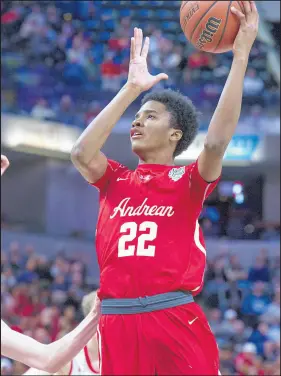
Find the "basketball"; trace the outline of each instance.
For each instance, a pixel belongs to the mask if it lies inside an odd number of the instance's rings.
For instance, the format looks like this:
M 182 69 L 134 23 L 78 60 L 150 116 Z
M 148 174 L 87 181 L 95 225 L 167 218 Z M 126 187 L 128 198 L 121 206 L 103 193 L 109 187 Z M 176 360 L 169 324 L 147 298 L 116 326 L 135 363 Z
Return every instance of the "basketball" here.
M 198 49 L 202 51 L 214 53 L 223 53 L 231 50 L 240 25 L 239 19 L 231 12 L 231 7 L 233 6 L 244 13 L 242 1 L 182 1 L 180 12 L 180 21 L 181 27 L 187 39 Z

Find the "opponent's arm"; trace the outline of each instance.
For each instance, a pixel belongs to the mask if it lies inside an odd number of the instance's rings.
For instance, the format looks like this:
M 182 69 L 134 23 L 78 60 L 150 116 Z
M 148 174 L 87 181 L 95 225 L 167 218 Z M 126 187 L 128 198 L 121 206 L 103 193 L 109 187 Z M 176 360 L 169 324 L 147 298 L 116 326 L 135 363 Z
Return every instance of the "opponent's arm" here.
M 58 376 L 69 375 L 71 367 L 71 362 L 61 368 L 60 370 L 55 373 L 50 373 L 45 371 L 39 370 L 35 368 L 29 368 L 23 375 L 43 376 L 49 376 L 53 375 L 54 376 Z
M 96 332 L 100 314 L 100 303 L 97 297 L 96 302 L 93 309 L 79 325 L 72 331 L 59 340 L 47 345 L 41 343 L 27 336 L 12 330 L 1 320 L 1 353 L 2 355 L 16 360 L 36 369 L 43 370 L 53 374 L 59 370 L 60 368 L 73 359 L 76 355 L 88 342 Z
M 10 164 L 8 158 L 4 155 L 1 154 L 1 176 L 3 175 L 6 170 L 9 166 Z
M 209 182 L 216 180 L 221 175 L 222 163 L 223 157 L 227 147 L 232 138 L 240 116 L 243 91 L 243 84 L 251 48 L 257 35 L 258 29 L 259 16 L 254 1 L 243 1 L 245 10 L 245 15 L 235 8 L 230 9 L 240 19 L 240 29 L 234 42 L 233 51 L 234 56 L 230 72 L 214 114 L 211 120 L 205 141 L 204 148 L 199 157 L 198 162 L 198 166 L 199 172 L 203 179 Z
M 102 148 L 114 127 L 131 103 L 144 91 L 149 89 L 161 80 L 169 77 L 164 74 L 159 74 L 155 76 L 150 75 L 147 68 L 147 56 L 149 48 L 149 38 L 146 38 L 143 46 L 143 36 L 142 29 L 134 28 L 134 36 L 131 40 L 130 61 L 128 79 L 125 85 L 103 111 L 95 118 L 81 135 L 74 145 L 71 154 L 71 159 L 74 165 L 88 182 L 94 183 L 102 177 L 106 170 L 107 164 L 107 160 L 105 156 L 101 151 Z

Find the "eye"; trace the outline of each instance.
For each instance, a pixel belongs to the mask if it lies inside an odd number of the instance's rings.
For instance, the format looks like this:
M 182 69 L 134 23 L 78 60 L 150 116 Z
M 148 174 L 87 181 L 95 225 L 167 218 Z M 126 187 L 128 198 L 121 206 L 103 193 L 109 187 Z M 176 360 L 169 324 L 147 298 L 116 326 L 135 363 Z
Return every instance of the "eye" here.
M 153 115 L 149 114 L 148 117 L 148 119 L 154 119 L 157 118 Z

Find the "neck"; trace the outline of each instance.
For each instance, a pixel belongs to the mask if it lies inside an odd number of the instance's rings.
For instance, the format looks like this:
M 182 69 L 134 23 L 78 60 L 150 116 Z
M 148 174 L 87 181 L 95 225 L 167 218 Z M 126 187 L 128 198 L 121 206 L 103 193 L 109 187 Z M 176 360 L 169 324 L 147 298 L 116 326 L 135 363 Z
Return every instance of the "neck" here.
M 174 160 L 171 154 L 166 151 L 157 151 L 157 153 L 154 152 L 150 154 L 149 153 L 145 153 L 145 155 L 140 155 L 139 153 L 139 164 L 158 164 L 162 165 L 173 166 L 175 165 Z

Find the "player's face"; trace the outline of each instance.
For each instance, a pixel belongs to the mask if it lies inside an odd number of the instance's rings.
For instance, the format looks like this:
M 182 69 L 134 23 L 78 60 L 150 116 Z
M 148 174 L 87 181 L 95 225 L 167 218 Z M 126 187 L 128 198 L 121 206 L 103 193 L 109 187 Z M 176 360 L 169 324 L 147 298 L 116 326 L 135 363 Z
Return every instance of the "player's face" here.
M 155 101 L 147 101 L 140 109 L 135 116 L 135 119 L 132 124 L 131 135 L 132 150 L 141 158 L 145 159 L 146 155 L 165 151 L 172 155 L 178 141 L 182 135 L 181 131 L 170 127 L 171 120 L 171 116 L 162 103 Z

